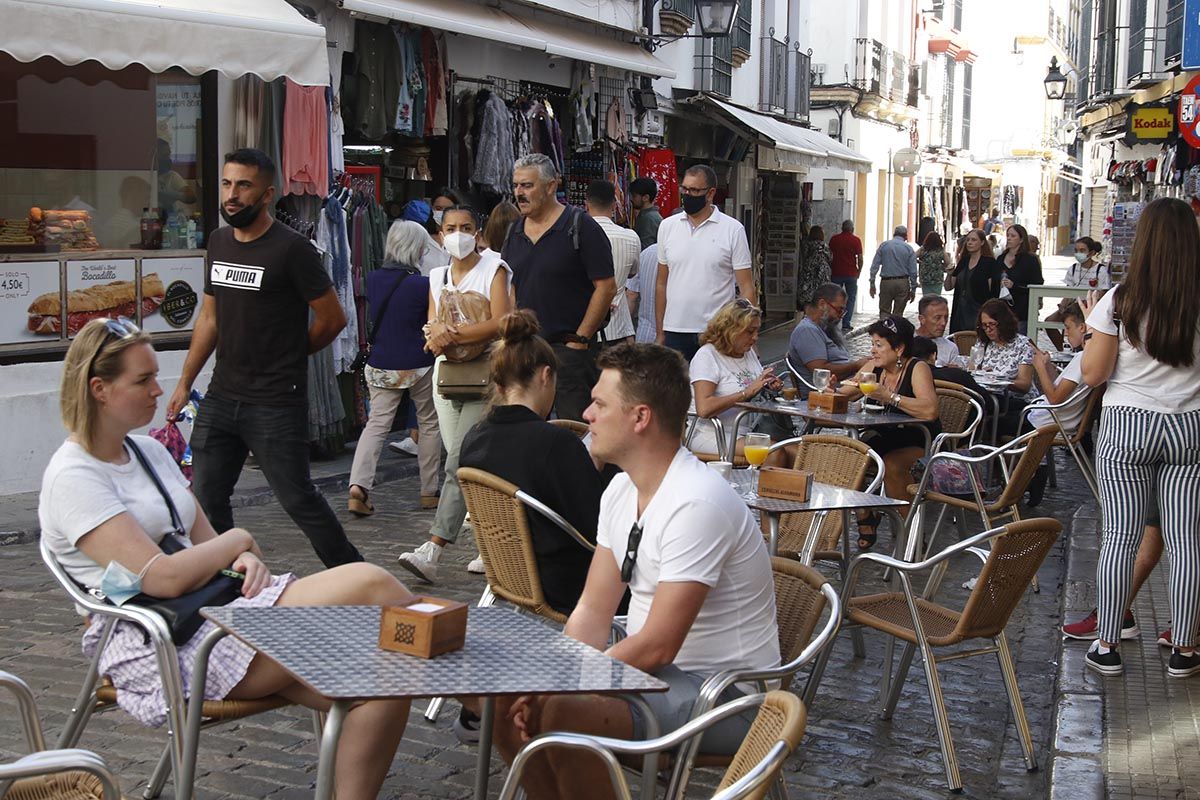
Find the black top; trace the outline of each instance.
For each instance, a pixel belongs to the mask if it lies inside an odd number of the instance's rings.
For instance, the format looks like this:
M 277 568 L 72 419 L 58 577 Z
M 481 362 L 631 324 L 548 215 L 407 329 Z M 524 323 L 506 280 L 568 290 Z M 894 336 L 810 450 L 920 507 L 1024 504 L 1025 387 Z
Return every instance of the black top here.
M 517 307 L 533 310 L 537 315 L 543 336 L 550 341 L 561 341 L 562 334 L 575 334 L 584 317 L 594 290 L 593 281 L 614 277 L 611 244 L 603 229 L 588 214 L 566 207 L 556 222 L 534 244 L 524 232 L 525 218 L 518 220 L 503 246 L 502 257 L 512 270 Z M 572 214 L 578 215 L 578 250 L 571 232 Z
M 333 284 L 313 243 L 281 223 L 273 223 L 261 237 L 246 243 L 235 241 L 232 227 L 218 228 L 209 238 L 207 254 L 209 268 L 205 276 L 204 290 L 215 302 L 217 334 L 216 359 L 210 391 L 221 397 L 262 405 L 302 405 L 307 399 L 309 303 L 324 294 Z
M 915 391 L 913 387 L 913 375 L 919 363 L 924 363 L 914 359 L 909 359 L 903 370 L 898 384 L 895 393 L 903 397 L 916 398 Z M 933 436 L 941 432 L 940 420 L 936 418 L 932 420 L 916 420 L 928 428 Z M 874 373 L 878 379 L 881 386 L 883 383 L 883 368 L 874 368 Z M 897 412 L 908 415 L 907 413 L 898 407 L 894 407 Z
M 1028 312 L 1029 291 L 1028 287 L 1032 285 L 1042 285 L 1044 281 L 1040 259 L 1031 253 L 1024 253 L 1016 256 L 1012 268 L 1007 268 L 1002 258 L 998 263 L 1001 270 L 1007 272 L 1007 276 L 1014 284 L 1010 290 L 1013 300 L 1014 312 L 1021 321 L 1027 320 Z
M 510 482 L 559 513 L 590 541 L 595 542 L 603 483 L 585 447 L 575 433 L 546 422 L 524 405 L 497 406 L 466 434 L 461 446 L 460 466 L 482 469 Z M 577 603 L 584 586 L 592 555 L 553 523 L 531 509 L 528 514 L 535 555 L 547 602 L 560 613 L 569 614 Z
M 942 367 L 932 366 L 932 372 L 935 380 L 946 381 L 959 384 L 978 394 L 981 398 L 989 396 L 987 392 L 976 382 L 970 372 L 959 367 Z M 985 415 L 989 408 L 984 407 Z
M 955 289 L 956 296 L 961 291 L 970 291 L 974 304 L 981 304 L 987 300 L 999 297 L 1001 266 L 995 259 L 985 254 L 981 256 L 974 269 L 969 269 L 970 256 L 966 255 L 959 261 L 953 273 L 956 282 Z M 963 280 L 964 276 L 966 281 L 964 286 Z
M 387 305 L 371 348 L 368 364 L 378 369 L 395 370 L 407 370 L 433 366 L 435 356 L 424 348 L 425 340 L 422 328 L 427 323 L 430 287 L 429 279 L 414 268 L 403 266 L 393 262 L 385 262 L 383 268 L 372 271 L 366 278 L 367 316 L 369 323 L 377 318 L 385 300 Z

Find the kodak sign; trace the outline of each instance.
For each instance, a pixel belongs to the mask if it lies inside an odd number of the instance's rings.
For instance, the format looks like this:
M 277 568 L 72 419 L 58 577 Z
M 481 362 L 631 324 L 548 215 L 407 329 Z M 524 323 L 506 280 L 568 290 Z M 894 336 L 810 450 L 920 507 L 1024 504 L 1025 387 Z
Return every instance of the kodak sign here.
M 1170 108 L 1159 106 L 1140 106 L 1127 109 L 1126 142 L 1156 141 L 1166 139 L 1173 135 L 1175 128 L 1175 117 Z

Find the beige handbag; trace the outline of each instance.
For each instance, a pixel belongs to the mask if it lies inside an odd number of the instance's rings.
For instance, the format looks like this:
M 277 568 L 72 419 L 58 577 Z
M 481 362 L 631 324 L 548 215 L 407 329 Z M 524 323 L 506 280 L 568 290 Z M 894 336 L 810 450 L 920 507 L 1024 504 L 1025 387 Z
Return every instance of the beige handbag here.
M 486 394 L 490 379 L 490 342 L 472 344 L 453 345 L 442 351 L 445 358 L 438 367 L 436 390 L 444 397 L 462 401 L 481 400 Z M 437 320 L 447 326 L 459 327 L 489 320 L 492 316 L 490 299 L 477 292 L 471 291 L 462 292 L 448 288 L 449 268 L 447 268 L 437 312 Z

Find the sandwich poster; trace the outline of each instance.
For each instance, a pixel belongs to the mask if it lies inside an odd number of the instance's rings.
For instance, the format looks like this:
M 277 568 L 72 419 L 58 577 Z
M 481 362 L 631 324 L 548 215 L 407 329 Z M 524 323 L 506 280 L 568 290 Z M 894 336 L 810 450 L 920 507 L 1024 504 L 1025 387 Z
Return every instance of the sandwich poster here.
M 193 328 L 204 298 L 205 257 L 201 256 L 190 257 L 143 258 L 141 263 L 143 280 L 142 330 L 152 333 L 186 331 Z M 161 286 L 161 298 L 157 305 L 148 302 L 147 287 L 156 290 Z
M 6 344 L 53 340 L 59 338 L 61 302 L 59 264 L 57 260 L 0 263 L 0 318 L 3 322 L 3 332 L 0 336 L 0 343 Z
M 114 318 L 124 316 L 132 320 L 137 320 L 137 289 L 134 283 L 136 263 L 134 259 L 101 259 L 97 260 L 70 260 L 66 262 L 67 294 L 67 335 L 72 338 L 87 322 L 97 318 Z M 156 291 L 160 303 L 162 294 L 161 286 L 148 285 L 144 275 L 143 280 L 143 295 L 153 297 Z

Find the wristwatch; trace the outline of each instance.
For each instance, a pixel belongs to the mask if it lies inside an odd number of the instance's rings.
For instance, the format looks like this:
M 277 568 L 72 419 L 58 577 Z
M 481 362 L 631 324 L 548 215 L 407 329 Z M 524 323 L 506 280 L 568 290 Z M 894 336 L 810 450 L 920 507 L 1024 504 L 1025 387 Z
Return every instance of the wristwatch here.
M 566 343 L 589 344 L 589 339 L 577 333 L 564 333 L 561 338 Z

